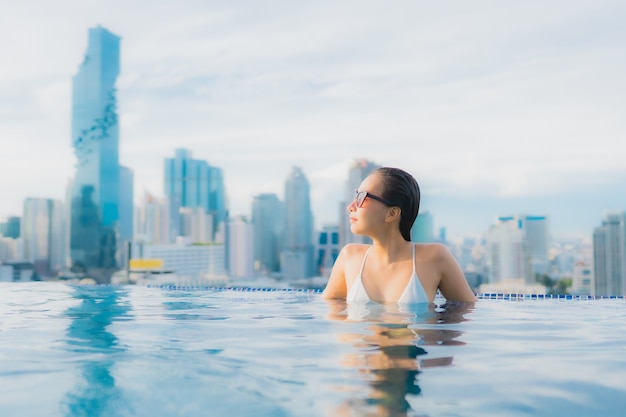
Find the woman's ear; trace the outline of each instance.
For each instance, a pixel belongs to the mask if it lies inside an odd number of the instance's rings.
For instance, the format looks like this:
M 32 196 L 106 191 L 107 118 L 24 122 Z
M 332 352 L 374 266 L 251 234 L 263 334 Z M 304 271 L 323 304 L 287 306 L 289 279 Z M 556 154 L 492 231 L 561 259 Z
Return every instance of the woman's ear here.
M 393 206 L 395 207 L 390 207 L 385 218 L 385 221 L 389 222 L 393 222 L 397 219 L 399 220 L 401 214 L 401 210 L 399 207 Z

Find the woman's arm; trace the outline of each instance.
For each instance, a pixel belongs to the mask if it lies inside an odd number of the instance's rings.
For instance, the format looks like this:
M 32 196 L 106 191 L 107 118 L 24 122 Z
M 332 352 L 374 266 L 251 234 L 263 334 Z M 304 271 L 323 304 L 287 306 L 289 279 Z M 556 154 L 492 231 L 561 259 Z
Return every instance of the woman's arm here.
M 347 288 L 345 276 L 345 265 L 347 256 L 346 251 L 346 246 L 340 252 L 334 264 L 327 284 L 322 294 L 322 298 L 329 299 L 345 299 L 347 294 Z
M 438 244 L 436 260 L 440 273 L 440 277 L 439 289 L 446 300 L 461 302 L 475 302 L 477 299 L 471 289 L 458 262 L 445 245 Z

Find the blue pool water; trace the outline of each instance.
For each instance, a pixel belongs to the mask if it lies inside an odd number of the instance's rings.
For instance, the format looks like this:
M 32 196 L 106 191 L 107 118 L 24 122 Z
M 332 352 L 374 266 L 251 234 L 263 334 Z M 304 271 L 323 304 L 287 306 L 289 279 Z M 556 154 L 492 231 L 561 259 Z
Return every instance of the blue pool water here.
M 367 416 L 623 416 L 626 405 L 626 300 L 480 300 L 474 307 L 418 308 L 374 305 L 347 307 L 343 303 L 323 301 L 316 292 L 246 292 L 229 290 L 152 288 L 136 286 L 73 286 L 51 283 L 0 284 L 0 416 Z

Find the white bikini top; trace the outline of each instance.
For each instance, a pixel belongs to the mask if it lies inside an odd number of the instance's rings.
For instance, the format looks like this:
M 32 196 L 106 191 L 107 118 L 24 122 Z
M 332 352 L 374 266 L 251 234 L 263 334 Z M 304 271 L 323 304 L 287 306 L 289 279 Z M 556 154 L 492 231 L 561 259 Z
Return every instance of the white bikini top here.
M 400 303 L 428 303 L 429 301 L 428 297 L 415 270 L 415 247 L 413 244 L 413 272 L 407 285 L 397 302 Z M 366 259 L 371 247 L 370 245 L 364 256 L 359 273 L 355 279 L 347 294 L 346 301 L 349 302 L 359 301 L 363 302 L 372 301 L 362 283 L 362 274 Z

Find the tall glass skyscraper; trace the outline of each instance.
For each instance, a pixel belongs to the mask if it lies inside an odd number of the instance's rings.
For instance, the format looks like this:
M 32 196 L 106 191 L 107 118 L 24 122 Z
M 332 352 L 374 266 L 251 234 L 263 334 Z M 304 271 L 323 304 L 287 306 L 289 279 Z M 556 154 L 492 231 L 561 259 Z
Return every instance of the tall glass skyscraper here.
M 280 245 L 283 226 L 283 206 L 276 194 L 267 193 L 254 196 L 252 206 L 252 222 L 254 229 L 254 254 L 255 270 L 267 273 L 278 272 L 280 269 Z
M 24 202 L 23 227 L 24 252 L 26 260 L 33 263 L 35 271 L 42 276 L 50 276 L 64 268 L 64 237 L 63 210 L 61 201 L 41 198 L 27 198 Z
M 210 166 L 207 161 L 193 159 L 191 151 L 186 149 L 176 149 L 174 158 L 166 158 L 164 162 L 164 192 L 172 204 L 171 211 L 173 215 L 171 220 L 175 225 L 173 233 L 174 237 L 181 234 L 181 223 L 179 215 L 179 208 L 183 207 L 192 208 L 200 207 L 213 217 L 213 234 L 223 227 L 228 216 L 222 170 L 216 167 Z
M 300 167 L 293 167 L 285 183 L 285 193 L 284 206 L 285 213 L 284 222 L 283 249 L 281 253 L 281 265 L 284 278 L 291 279 L 309 278 L 315 275 L 313 263 L 313 217 L 310 204 L 310 188 L 309 183 Z
M 103 27 L 89 28 L 87 50 L 82 63 L 72 81 L 72 143 L 77 159 L 76 172 L 72 185 L 70 231 L 70 255 L 73 266 L 86 270 L 111 270 L 118 267 L 117 250 L 123 246 L 119 240 L 132 237 L 132 202 L 122 201 L 132 197 L 129 192 L 132 188 L 132 171 L 121 169 L 119 162 L 119 139 L 115 84 L 119 73 L 119 58 L 120 38 Z
M 626 212 L 607 210 L 604 214 L 602 225 L 594 229 L 593 238 L 593 249 L 595 285 L 595 295 L 602 296 L 622 296 L 626 295 Z

